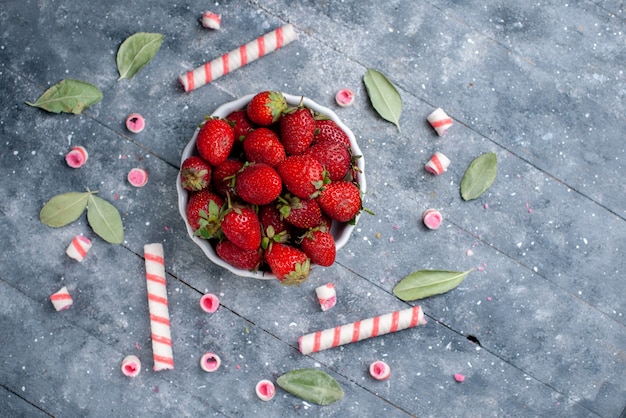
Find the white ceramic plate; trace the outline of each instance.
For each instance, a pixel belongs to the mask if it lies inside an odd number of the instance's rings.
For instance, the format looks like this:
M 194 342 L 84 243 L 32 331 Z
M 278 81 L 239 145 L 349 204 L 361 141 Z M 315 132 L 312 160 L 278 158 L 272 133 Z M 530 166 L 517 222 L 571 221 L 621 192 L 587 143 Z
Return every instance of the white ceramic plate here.
M 179 172 L 176 185 L 178 194 L 178 201 L 179 211 L 186 224 L 187 231 L 192 240 L 197 244 L 211 261 L 239 276 L 267 280 L 277 278 L 270 271 L 260 271 L 254 272 L 236 268 L 222 260 L 217 254 L 214 248 L 209 241 L 196 237 L 186 218 L 186 208 L 189 196 L 189 192 L 182 187 L 181 180 Z M 303 104 L 317 112 L 326 115 L 339 125 L 345 132 L 349 138 L 353 155 L 363 155 L 352 132 L 338 117 L 333 111 L 316 103 L 307 97 L 303 98 Z M 355 225 L 333 221 L 331 231 L 336 243 L 337 251 L 347 244 Z M 234 111 L 244 109 L 255 94 L 251 94 L 225 104 L 221 106 L 210 115 L 224 118 Z M 198 128 L 182 152 L 181 163 L 196 152 L 196 140 L 199 129 Z M 356 160 L 357 167 L 362 171 L 356 175 L 362 193 L 366 193 L 366 182 L 364 172 L 364 158 L 362 157 Z M 283 93 L 289 106 L 297 106 L 300 102 L 302 97 Z M 354 223 L 358 222 L 358 215 Z

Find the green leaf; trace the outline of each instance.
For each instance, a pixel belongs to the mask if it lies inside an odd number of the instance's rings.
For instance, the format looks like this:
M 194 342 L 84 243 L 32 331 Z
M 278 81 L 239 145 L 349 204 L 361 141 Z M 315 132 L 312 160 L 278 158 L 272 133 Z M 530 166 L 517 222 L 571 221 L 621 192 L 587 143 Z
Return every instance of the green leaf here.
M 465 173 L 460 186 L 462 198 L 467 201 L 478 198 L 492 185 L 496 177 L 498 164 L 496 154 L 492 152 L 483 154 L 472 161 Z
M 89 193 L 70 192 L 68 193 L 57 195 L 50 199 L 44 206 L 40 212 L 40 219 L 42 223 L 51 227 L 61 227 L 73 222 L 79 218 L 83 212 L 87 204 Z
M 400 94 L 392 83 L 381 73 L 373 69 L 368 69 L 364 77 L 364 81 L 368 95 L 374 108 L 379 114 L 384 119 L 395 124 L 400 132 L 399 120 L 402 109 L 402 100 Z
M 99 88 L 91 84 L 79 80 L 65 79 L 54 85 L 47 90 L 39 97 L 35 103 L 26 102 L 27 105 L 40 108 L 49 112 L 58 113 L 64 112 L 66 113 L 79 114 L 86 108 L 102 100 L 103 95 Z
M 120 244 L 123 242 L 124 232 L 121 217 L 119 211 L 111 204 L 105 200 L 90 193 L 87 211 L 87 215 L 88 221 L 94 232 L 107 242 L 114 244 Z
M 457 287 L 472 270 L 462 272 L 439 270 L 419 270 L 410 274 L 403 279 L 394 287 L 393 292 L 397 297 L 404 301 L 412 301 L 447 292 Z
M 277 383 L 281 388 L 295 396 L 307 401 L 322 405 L 329 405 L 337 401 L 343 397 L 344 393 L 339 384 L 333 377 L 322 371 L 317 369 L 310 368 L 290 371 L 284 374 L 277 379 Z
M 138 32 L 128 37 L 120 46 L 117 53 L 117 65 L 120 76 L 118 81 L 125 78 L 129 79 L 133 77 L 146 65 L 151 61 L 161 47 L 165 35 L 157 33 Z

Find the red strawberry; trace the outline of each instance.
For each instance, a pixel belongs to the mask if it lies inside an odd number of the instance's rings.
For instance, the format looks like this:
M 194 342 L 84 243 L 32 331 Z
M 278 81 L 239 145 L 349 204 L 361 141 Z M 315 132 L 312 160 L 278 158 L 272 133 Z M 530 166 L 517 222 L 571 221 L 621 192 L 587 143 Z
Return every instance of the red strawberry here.
M 241 110 L 230 113 L 225 119 L 230 123 L 233 128 L 234 132 L 234 136 L 236 140 L 241 140 L 251 132 L 254 128 L 253 124 L 249 119 L 245 110 Z
M 285 220 L 278 209 L 273 205 L 264 205 L 259 208 L 259 219 L 261 223 L 263 232 L 268 236 L 268 227 L 272 226 L 272 234 L 281 234 L 284 230 L 288 232 L 289 228 L 289 224 Z
M 234 141 L 234 131 L 228 122 L 223 119 L 212 118 L 207 120 L 198 133 L 196 142 L 196 146 L 201 157 L 213 166 L 219 165 L 227 159 L 233 147 Z
M 261 226 L 257 214 L 252 208 L 245 206 L 235 206 L 225 211 L 221 224 L 222 230 L 226 238 L 234 244 L 243 249 L 248 250 L 255 250 L 259 248 L 261 243 Z
M 181 183 L 184 188 L 191 191 L 197 191 L 206 188 L 210 184 L 212 171 L 211 166 L 201 158 L 197 156 L 191 156 L 182 163 L 180 172 L 181 178 Z
M 262 256 L 262 252 L 260 248 L 255 250 L 244 250 L 227 240 L 225 240 L 218 243 L 216 247 L 216 251 L 219 257 L 221 258 L 229 264 L 240 269 L 254 271 L 258 269 L 263 259 Z
M 282 114 L 287 109 L 287 104 L 285 98 L 281 92 L 271 91 L 264 91 L 255 95 L 251 100 L 246 108 L 247 116 L 252 122 L 261 126 L 268 126 L 276 122 L 281 118 Z
M 274 167 L 286 158 L 286 153 L 283 145 L 275 132 L 265 127 L 261 127 L 253 131 L 246 136 L 243 142 L 243 146 L 247 161 L 254 162 L 262 162 Z
M 278 206 L 281 214 L 287 222 L 296 227 L 306 229 L 316 227 L 322 224 L 322 215 L 320 207 L 318 203 L 315 199 L 301 199 L 288 195 L 279 199 L 282 201 Z
M 326 140 L 312 145 L 305 153 L 306 155 L 310 155 L 321 163 L 324 168 L 328 173 L 328 176 L 331 181 L 337 181 L 343 179 L 348 172 L 352 164 L 350 149 L 344 145 L 334 141 Z
M 212 175 L 212 185 L 215 192 L 225 197 L 227 193 L 234 194 L 235 175 L 240 171 L 244 164 L 243 162 L 236 160 L 227 160 L 214 168 Z
M 237 195 L 246 202 L 255 205 L 266 205 L 278 198 L 282 190 L 282 183 L 281 178 L 275 170 L 269 165 L 262 163 L 253 163 L 244 167 L 242 171 L 236 175 L 235 186 Z
M 310 259 L 312 263 L 327 267 L 332 265 L 334 263 L 336 255 L 336 245 L 333 237 L 330 232 L 319 229 L 312 229 L 305 234 L 302 238 L 301 244 L 301 248 Z
M 359 189 L 357 185 L 351 182 L 345 181 L 339 181 L 328 184 L 320 195 L 317 200 L 323 212 L 333 219 L 342 222 L 347 222 L 352 221 L 362 208 L 362 202 Z
M 285 186 L 292 194 L 302 199 L 315 198 L 324 185 L 324 169 L 320 162 L 307 155 L 296 155 L 288 157 L 277 166 L 277 170 L 282 179 Z
M 330 140 L 341 143 L 350 148 L 350 141 L 348 135 L 331 119 L 316 119 L 315 124 L 315 133 L 313 143 L 321 142 L 323 141 Z
M 288 155 L 296 155 L 305 151 L 311 144 L 315 131 L 315 120 L 312 111 L 305 107 L 301 106 L 296 109 L 284 114 L 280 121 L 280 128 L 281 140 Z
M 300 284 L 305 281 L 308 277 L 310 269 L 310 260 L 304 252 L 290 245 L 276 242 L 270 244 L 265 253 L 265 259 L 271 270 L 276 276 L 281 283 L 287 285 Z
M 190 193 L 189 199 L 186 208 L 186 214 L 187 220 L 193 231 L 197 231 L 201 227 L 202 219 L 206 219 L 211 216 L 219 216 L 219 209 L 224 205 L 224 200 L 219 196 L 205 189 L 199 191 Z M 212 201 L 215 205 L 210 205 Z

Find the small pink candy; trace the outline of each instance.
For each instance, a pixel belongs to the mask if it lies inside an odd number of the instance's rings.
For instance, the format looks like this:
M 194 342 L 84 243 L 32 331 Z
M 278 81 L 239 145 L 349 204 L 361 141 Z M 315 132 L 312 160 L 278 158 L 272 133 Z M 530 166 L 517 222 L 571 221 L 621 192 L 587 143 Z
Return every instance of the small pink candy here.
M 387 380 L 391 374 L 391 370 L 388 364 L 382 361 L 377 360 L 371 363 L 369 367 L 369 372 L 372 377 L 377 380 Z
M 143 187 L 147 183 L 148 179 L 148 174 L 145 169 L 137 168 L 132 168 L 128 174 L 127 178 L 130 184 L 135 187 Z
M 65 159 L 68 166 L 72 168 L 79 168 L 83 166 L 86 162 L 88 158 L 88 152 L 84 147 L 80 146 L 76 146 L 71 148 L 71 149 L 66 155 Z
M 435 152 L 432 156 L 430 160 L 425 164 L 425 170 L 435 175 L 441 175 L 446 171 L 450 164 L 450 160 L 443 154 L 439 152 Z
M 336 94 L 335 99 L 338 105 L 342 107 L 347 107 L 352 105 L 354 101 L 355 97 L 355 95 L 353 91 L 347 88 L 346 88 L 339 90 Z
M 275 385 L 270 381 L 266 379 L 263 379 L 256 384 L 255 391 L 259 398 L 264 401 L 268 401 L 272 399 L 275 395 L 276 391 L 275 390 Z
M 50 296 L 50 299 L 56 311 L 61 311 L 66 310 L 71 308 L 73 304 L 73 299 L 66 287 L 64 286 L 58 291 Z
M 145 120 L 140 114 L 136 113 L 131 113 L 126 119 L 126 126 L 129 131 L 133 133 L 138 133 L 142 131 L 145 127 Z
M 327 284 L 320 286 L 316 288 L 316 295 L 320 304 L 322 311 L 326 311 L 330 309 L 335 306 L 337 301 L 335 288 L 333 283 L 327 283 Z
M 201 23 L 203 27 L 210 29 L 219 30 L 221 25 L 221 15 L 216 14 L 210 11 L 205 11 L 202 15 Z
M 213 313 L 217 311 L 219 307 L 219 300 L 217 296 L 211 293 L 207 293 L 201 297 L 200 301 L 200 305 L 203 310 L 208 313 Z
M 424 212 L 422 218 L 423 222 L 427 228 L 432 229 L 438 229 L 442 222 L 442 216 L 440 212 L 435 209 L 429 209 Z
M 122 362 L 121 369 L 123 374 L 128 377 L 136 377 L 140 373 L 141 369 L 141 363 L 138 357 L 134 355 L 127 355 Z
M 221 360 L 219 356 L 211 352 L 206 352 L 201 358 L 200 363 L 200 367 L 206 372 L 214 372 L 220 368 L 221 364 Z
M 464 382 L 465 378 L 465 375 L 457 373 L 458 374 L 454 374 L 454 377 L 455 381 L 460 382 L 458 383 Z

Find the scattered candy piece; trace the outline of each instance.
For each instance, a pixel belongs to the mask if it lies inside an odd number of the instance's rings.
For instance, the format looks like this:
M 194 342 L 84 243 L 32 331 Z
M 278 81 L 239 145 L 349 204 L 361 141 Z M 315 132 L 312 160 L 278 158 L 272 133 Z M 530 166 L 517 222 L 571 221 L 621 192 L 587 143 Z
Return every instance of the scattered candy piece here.
M 430 160 L 425 164 L 425 170 L 435 175 L 440 175 L 447 170 L 450 164 L 450 160 L 443 154 L 439 152 L 435 152 L 432 156 Z
M 215 80 L 220 77 L 288 44 L 295 40 L 297 36 L 292 24 L 287 24 L 265 34 L 250 42 L 235 49 L 180 76 L 179 81 L 186 93 L 192 91 Z
M 169 312 L 167 295 L 163 248 L 162 243 L 144 244 L 144 253 L 148 301 L 150 320 L 154 367 L 154 371 L 174 368 Z
M 82 262 L 86 256 L 88 252 L 92 246 L 92 243 L 87 237 L 80 235 L 75 236 L 66 250 L 66 254 L 70 257 L 78 261 L 78 262 Z
M 127 178 L 130 184 L 135 187 L 143 187 L 147 183 L 148 179 L 148 174 L 146 170 L 139 168 L 132 168 L 128 174 Z
M 465 376 L 462 374 L 454 374 L 454 377 L 455 381 L 459 382 L 459 383 L 464 381 L 465 380 Z
M 121 369 L 123 374 L 128 377 L 136 377 L 140 373 L 141 369 L 141 363 L 138 357 L 134 355 L 127 355 L 122 362 Z
M 355 95 L 353 91 L 347 88 L 346 88 L 339 90 L 336 94 L 335 98 L 338 105 L 342 107 L 347 107 L 352 105 L 354 101 L 355 97 Z
M 200 305 L 203 310 L 208 313 L 213 313 L 217 311 L 219 307 L 219 300 L 217 296 L 213 294 L 207 293 L 201 297 L 200 301 Z
M 270 381 L 265 379 L 258 382 L 255 388 L 256 393 L 259 398 L 264 401 L 268 401 L 272 399 L 275 395 L 276 391 L 275 390 L 275 385 Z
M 423 312 L 420 306 L 413 307 L 344 325 L 304 335 L 299 338 L 299 350 L 304 355 L 334 347 L 410 328 L 427 323 Z
M 221 360 L 219 356 L 211 352 L 207 352 L 201 357 L 200 364 L 201 368 L 206 372 L 213 372 L 219 369 L 221 364 Z
M 142 131 L 145 127 L 145 120 L 140 114 L 136 113 L 132 113 L 127 117 L 126 122 L 126 126 L 129 131 L 133 133 L 138 133 Z
M 58 291 L 50 296 L 50 299 L 56 311 L 60 311 L 70 309 L 73 303 L 73 300 L 66 287 L 64 286 Z
M 435 209 L 429 209 L 424 212 L 422 218 L 423 222 L 427 228 L 432 229 L 438 229 L 442 222 L 442 216 L 440 212 Z
M 369 372 L 372 377 L 377 380 L 387 380 L 391 374 L 391 370 L 388 364 L 382 361 L 375 361 L 370 364 L 369 368 Z
M 66 155 L 65 159 L 68 166 L 72 168 L 79 168 L 83 166 L 86 162 L 88 158 L 88 152 L 84 147 L 80 146 L 76 146 L 71 148 L 71 149 Z
M 210 29 L 219 30 L 221 25 L 221 15 L 216 14 L 210 11 L 203 12 L 201 21 L 203 27 Z
M 329 283 L 324 285 L 323 285 L 316 288 L 316 295 L 320 304 L 322 311 L 325 311 L 335 306 L 337 301 L 335 288 L 333 283 Z
M 447 130 L 453 125 L 453 121 L 446 113 L 443 109 L 437 107 L 428 117 L 427 115 L 427 120 L 436 131 L 439 136 L 444 136 Z

